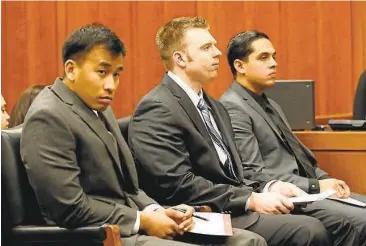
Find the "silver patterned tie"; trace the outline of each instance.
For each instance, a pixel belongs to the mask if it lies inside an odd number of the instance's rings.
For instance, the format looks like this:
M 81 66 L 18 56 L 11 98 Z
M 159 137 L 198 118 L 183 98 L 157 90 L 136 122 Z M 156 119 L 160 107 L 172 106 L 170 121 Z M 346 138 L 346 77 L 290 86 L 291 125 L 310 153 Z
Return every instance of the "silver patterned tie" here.
M 214 127 L 210 118 L 210 111 L 212 112 L 211 108 L 207 105 L 203 98 L 201 98 L 198 103 L 197 108 L 201 110 L 205 125 L 213 142 L 226 154 L 227 158 L 225 163 L 223 163 L 224 168 L 226 168 L 229 173 L 233 178 L 237 179 L 233 166 L 231 159 L 230 153 L 228 151 L 221 137 Z

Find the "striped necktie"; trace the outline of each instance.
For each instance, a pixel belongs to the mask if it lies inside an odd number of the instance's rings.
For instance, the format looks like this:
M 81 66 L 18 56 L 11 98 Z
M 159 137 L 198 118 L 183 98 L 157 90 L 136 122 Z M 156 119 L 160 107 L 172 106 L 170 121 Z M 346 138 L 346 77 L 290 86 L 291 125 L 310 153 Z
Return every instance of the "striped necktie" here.
M 237 180 L 237 179 L 233 166 L 231 159 L 230 153 L 228 151 L 221 137 L 214 127 L 210 118 L 210 110 L 212 113 L 212 110 L 206 103 L 202 97 L 197 105 L 198 109 L 202 112 L 203 119 L 210 136 L 212 140 L 218 147 L 222 149 L 222 151 L 226 154 L 227 158 L 225 163 L 223 163 L 224 168 L 227 169 L 228 172 L 231 176 L 232 177 Z

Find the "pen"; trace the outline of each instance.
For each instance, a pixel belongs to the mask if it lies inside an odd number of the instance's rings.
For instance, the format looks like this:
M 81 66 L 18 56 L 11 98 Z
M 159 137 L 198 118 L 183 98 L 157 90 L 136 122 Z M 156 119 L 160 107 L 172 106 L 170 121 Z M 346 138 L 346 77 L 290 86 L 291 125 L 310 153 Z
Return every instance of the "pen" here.
M 208 219 L 198 215 L 194 214 L 192 216 L 199 219 L 206 221 L 210 221 Z M 172 209 L 180 212 L 185 213 L 186 211 L 186 210 L 174 207 L 172 207 Z

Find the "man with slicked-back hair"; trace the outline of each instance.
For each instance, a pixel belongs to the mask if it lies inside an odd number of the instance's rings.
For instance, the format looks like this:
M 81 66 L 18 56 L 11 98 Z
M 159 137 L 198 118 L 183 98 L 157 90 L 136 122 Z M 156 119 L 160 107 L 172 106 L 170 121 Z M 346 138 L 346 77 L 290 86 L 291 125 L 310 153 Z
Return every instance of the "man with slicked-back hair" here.
M 235 140 L 242 163 L 242 167 L 248 178 L 264 182 L 271 182 L 270 191 L 279 192 L 286 196 L 292 196 L 282 190 L 281 185 L 294 186 L 301 188 L 305 192 L 313 194 L 333 189 L 337 191 L 336 196 L 340 198 L 345 198 L 349 196 L 350 192 L 346 183 L 341 180 L 332 178 L 323 170 L 317 167 L 314 155 L 293 134 L 284 114 L 279 105 L 272 100 L 266 97 L 265 89 L 273 86 L 275 82 L 277 66 L 276 57 L 276 51 L 268 36 L 264 33 L 256 31 L 246 31 L 238 34 L 230 40 L 227 50 L 227 57 L 234 79 L 232 85 L 222 96 L 220 101 L 229 113 L 235 136 Z M 352 238 L 358 239 L 359 243 L 366 243 L 366 209 L 345 205 L 339 202 L 326 200 L 315 202 L 300 210 L 299 213 L 319 219 L 327 230 L 335 245 L 359 245 Z M 348 230 L 343 227 L 346 225 L 350 226 L 349 240 L 345 238 L 344 232 Z

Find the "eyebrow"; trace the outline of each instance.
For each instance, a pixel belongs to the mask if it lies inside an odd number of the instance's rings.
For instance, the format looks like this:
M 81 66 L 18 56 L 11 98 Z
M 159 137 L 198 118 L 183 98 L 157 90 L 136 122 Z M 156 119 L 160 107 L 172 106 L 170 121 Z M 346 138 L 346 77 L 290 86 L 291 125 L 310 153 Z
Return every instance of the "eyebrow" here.
M 270 52 L 262 52 L 257 55 L 260 56 L 265 54 L 267 54 L 272 55 L 270 54 L 275 55 L 276 55 L 276 51 L 272 53 Z
M 107 62 L 103 61 L 101 62 L 97 65 L 107 67 L 111 67 L 111 64 Z
M 111 67 L 112 65 L 110 63 L 103 61 L 98 64 L 100 66 L 107 67 Z M 123 71 L 123 66 L 120 66 L 116 68 L 118 69 L 116 70 Z
M 217 45 L 217 44 L 216 40 L 215 42 L 208 42 L 201 45 L 200 47 L 203 47 L 209 45 Z

